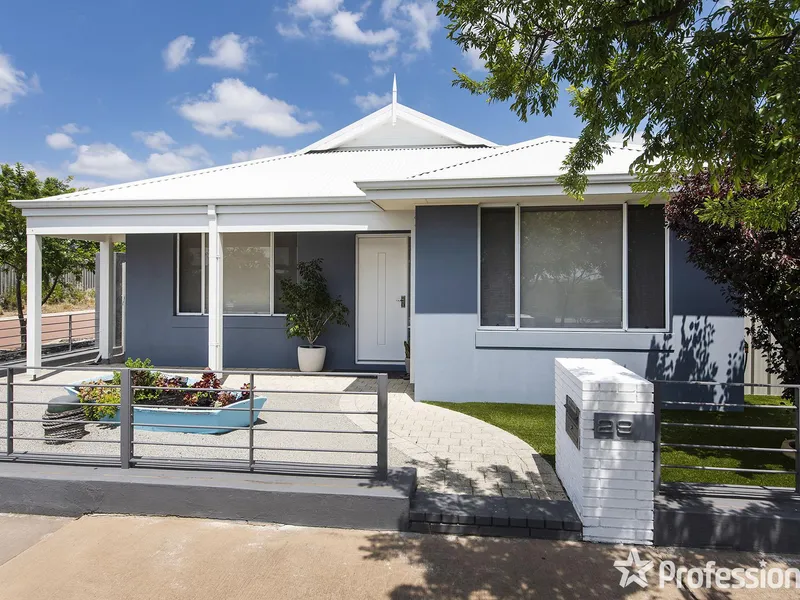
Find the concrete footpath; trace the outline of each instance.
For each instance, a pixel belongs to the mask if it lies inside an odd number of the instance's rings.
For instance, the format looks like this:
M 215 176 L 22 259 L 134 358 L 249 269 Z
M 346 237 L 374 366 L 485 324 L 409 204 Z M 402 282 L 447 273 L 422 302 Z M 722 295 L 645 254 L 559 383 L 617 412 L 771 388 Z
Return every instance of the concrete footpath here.
M 650 585 L 644 589 L 634 583 L 623 589 L 613 561 L 628 559 L 629 548 L 544 540 L 459 537 L 306 528 L 191 519 L 108 516 L 87 516 L 76 520 L 34 516 L 0 515 L 0 596 L 3 600 L 180 599 L 374 599 L 513 599 L 676 598 L 734 599 L 743 598 L 799 598 L 800 590 L 680 590 L 673 583 L 660 590 L 653 570 L 649 574 Z M 762 567 L 800 566 L 796 560 L 737 553 L 652 549 L 640 549 L 640 561 L 673 560 L 689 567 L 703 567 L 709 559 L 724 567 Z

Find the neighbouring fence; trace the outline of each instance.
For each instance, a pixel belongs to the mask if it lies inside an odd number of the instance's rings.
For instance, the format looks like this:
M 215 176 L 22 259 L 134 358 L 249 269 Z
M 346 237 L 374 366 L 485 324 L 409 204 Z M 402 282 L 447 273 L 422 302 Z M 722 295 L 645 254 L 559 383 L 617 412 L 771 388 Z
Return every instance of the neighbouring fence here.
M 249 388 L 249 396 L 222 408 L 205 408 L 194 406 L 167 406 L 132 400 L 138 391 L 165 389 L 160 386 L 133 385 L 131 368 L 118 368 L 119 384 L 112 383 L 113 368 L 71 367 L 36 369 L 40 373 L 76 372 L 82 387 L 120 392 L 118 401 L 82 403 L 74 394 L 57 402 L 71 411 L 69 421 L 58 421 L 48 409 L 48 399 L 64 395 L 64 382 L 22 380 L 23 369 L 9 369 L 5 395 L 0 405 L 0 440 L 6 441 L 2 460 L 106 466 L 222 470 L 387 479 L 388 461 L 388 375 L 384 373 L 307 373 L 300 379 L 295 372 L 216 371 L 217 375 L 229 378 L 215 392 L 238 394 Z M 339 409 L 338 397 L 351 394 L 376 396 L 375 410 L 351 412 Z M 66 427 L 92 430 L 64 439 L 45 434 L 46 428 Z M 354 414 L 365 415 L 376 423 L 374 429 L 364 430 L 347 417 Z M 291 376 L 295 385 L 256 385 L 260 376 L 273 380 Z M 362 384 L 350 391 L 347 378 L 365 378 L 374 382 L 368 392 Z M 225 433 L 205 434 L 214 427 L 207 420 L 214 411 Z M 337 389 L 313 383 L 321 377 L 342 381 Z M 86 409 L 104 411 L 106 421 L 89 420 Z M 198 376 L 198 370 L 169 369 L 169 375 Z M 199 392 L 187 383 L 187 387 L 171 387 L 172 392 Z M 87 372 L 95 383 L 84 383 Z M 96 375 L 99 371 L 104 374 L 103 382 Z
M 741 485 L 788 487 L 800 493 L 800 413 L 800 385 L 761 384 L 720 382 L 655 380 L 656 431 L 655 488 L 657 492 L 662 482 L 715 483 L 730 483 Z M 662 393 L 669 385 L 696 386 L 699 394 L 712 387 L 753 387 L 765 390 L 793 390 L 794 400 L 759 395 L 745 398 L 744 405 L 710 404 L 706 401 L 662 401 Z
M 755 388 L 762 384 L 770 385 L 777 382 L 777 377 L 767 372 L 767 362 L 765 356 L 759 351 L 753 348 L 752 343 L 752 338 L 746 330 L 754 325 L 754 321 L 751 317 L 746 316 L 744 321 L 745 331 L 745 340 L 748 349 L 747 362 L 745 369 L 745 381 L 749 386 L 750 393 L 756 393 Z
M 88 310 L 69 313 L 55 313 L 42 315 L 42 336 L 43 354 L 50 354 L 68 352 L 82 348 L 94 347 L 96 334 L 96 319 L 94 310 Z M 0 363 L 23 358 L 26 344 L 21 332 L 20 324 L 17 318 L 9 317 L 0 319 Z
M 95 288 L 95 273 L 88 269 L 84 269 L 77 276 L 70 274 L 66 275 L 63 279 L 65 283 L 83 291 Z M 15 282 L 15 276 L 12 270 L 5 268 L 0 268 L 0 297 L 3 297 L 10 293 L 14 290 Z

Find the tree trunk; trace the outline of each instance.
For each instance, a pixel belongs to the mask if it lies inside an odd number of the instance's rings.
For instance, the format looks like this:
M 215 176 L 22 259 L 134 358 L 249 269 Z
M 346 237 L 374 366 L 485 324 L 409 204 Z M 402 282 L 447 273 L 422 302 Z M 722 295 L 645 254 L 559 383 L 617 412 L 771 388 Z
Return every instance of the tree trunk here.
M 22 279 L 19 271 L 15 269 L 15 289 L 17 312 L 20 330 L 20 339 L 21 347 L 24 351 L 26 349 L 27 335 L 27 323 L 24 311 L 22 296 Z

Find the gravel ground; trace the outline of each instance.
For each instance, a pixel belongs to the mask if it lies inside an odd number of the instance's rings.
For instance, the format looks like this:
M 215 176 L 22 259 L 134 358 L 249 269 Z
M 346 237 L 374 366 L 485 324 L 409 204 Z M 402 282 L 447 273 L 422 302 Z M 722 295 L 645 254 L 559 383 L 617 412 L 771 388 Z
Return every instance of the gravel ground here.
M 345 414 L 285 414 L 262 412 L 256 424 L 254 437 L 255 445 L 264 447 L 351 450 L 376 450 L 376 436 L 347 434 L 363 430 Z M 176 446 L 156 446 L 136 445 L 135 456 L 210 459 L 248 459 L 249 432 L 244 430 L 215 435 L 134 430 L 134 441 L 185 444 L 206 444 L 212 446 L 233 446 L 237 448 L 192 448 Z M 15 437 L 43 437 L 42 423 L 19 422 L 19 419 L 41 419 L 47 402 L 66 393 L 62 385 L 99 376 L 99 371 L 57 372 L 32 385 L 14 385 L 14 402 L 37 402 L 41 404 L 14 404 Z M 83 440 L 60 445 L 48 445 L 41 441 L 15 440 L 15 452 L 100 455 L 119 456 L 119 427 L 100 424 L 86 425 L 88 434 Z M 255 460 L 351 465 L 375 465 L 375 454 L 280 450 L 256 450 Z M 307 391 L 343 391 L 356 382 L 356 378 L 337 376 L 306 377 L 302 376 L 280 376 L 264 374 L 256 376 L 256 388 Z M 268 397 L 265 410 L 298 409 L 340 411 L 340 395 L 313 393 L 256 393 Z M 389 464 L 398 466 L 408 464 L 410 458 L 390 445 Z M 268 431 L 263 429 L 327 429 L 343 433 L 328 434 Z M 246 376 L 232 375 L 224 381 L 223 388 L 237 389 L 248 380 Z M 6 437 L 6 404 L 0 402 L 0 436 Z M 4 400 L 7 386 L 4 378 L 1 382 L 0 398 Z M 17 375 L 16 383 L 27 383 L 26 377 Z M 6 444 L 0 440 L 0 448 Z

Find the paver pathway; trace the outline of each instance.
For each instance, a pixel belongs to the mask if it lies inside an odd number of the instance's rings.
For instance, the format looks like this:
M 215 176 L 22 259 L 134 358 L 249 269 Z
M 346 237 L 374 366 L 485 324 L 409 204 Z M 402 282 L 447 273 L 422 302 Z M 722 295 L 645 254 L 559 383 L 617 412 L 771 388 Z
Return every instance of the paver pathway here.
M 566 495 L 553 469 L 531 446 L 507 432 L 470 416 L 435 406 L 414 401 L 412 384 L 403 379 L 389 379 L 389 445 L 410 458 L 410 463 L 418 469 L 418 488 L 423 491 L 459 494 L 494 495 L 509 497 L 566 500 Z M 359 378 L 348 387 L 346 391 L 364 391 L 365 395 L 345 395 L 340 398 L 341 411 L 363 411 L 376 410 L 375 379 Z M 376 417 L 372 415 L 350 415 L 351 419 L 363 429 L 375 429 Z

